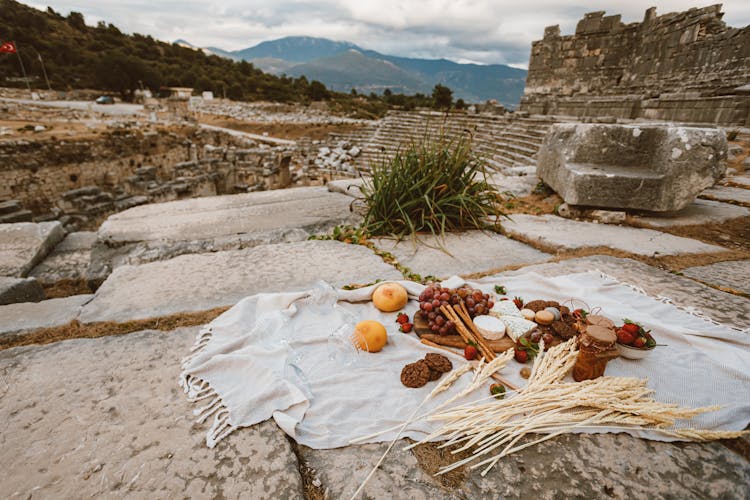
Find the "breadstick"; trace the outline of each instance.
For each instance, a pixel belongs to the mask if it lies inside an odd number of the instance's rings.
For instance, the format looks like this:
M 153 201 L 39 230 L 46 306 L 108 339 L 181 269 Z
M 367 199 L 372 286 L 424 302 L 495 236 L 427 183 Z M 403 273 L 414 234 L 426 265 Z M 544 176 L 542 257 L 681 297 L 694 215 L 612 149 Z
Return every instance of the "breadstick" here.
M 456 355 L 461 356 L 461 353 L 442 345 L 440 345 L 429 340 L 424 338 L 421 338 L 421 343 L 428 346 L 439 349 L 441 349 Z
M 488 362 L 495 359 L 494 351 L 488 346 L 482 335 L 478 332 L 462 300 L 457 306 L 453 306 L 456 315 L 462 319 L 470 335 L 473 337 L 479 348 L 485 356 Z

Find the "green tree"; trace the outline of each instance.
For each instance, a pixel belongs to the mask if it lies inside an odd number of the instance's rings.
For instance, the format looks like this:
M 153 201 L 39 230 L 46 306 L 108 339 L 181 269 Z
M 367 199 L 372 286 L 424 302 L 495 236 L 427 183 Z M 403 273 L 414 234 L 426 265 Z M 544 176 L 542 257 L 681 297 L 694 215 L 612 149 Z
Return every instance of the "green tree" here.
M 463 99 L 459 98 L 456 102 L 455 104 L 455 108 L 458 109 L 463 109 L 467 106 L 466 105 Z
M 327 99 L 330 95 L 324 84 L 314 79 L 309 86 L 309 98 L 315 101 Z
M 432 94 L 433 104 L 435 108 L 440 109 L 447 109 L 451 107 L 452 101 L 452 90 L 446 86 L 440 84 L 436 84 L 433 90 Z

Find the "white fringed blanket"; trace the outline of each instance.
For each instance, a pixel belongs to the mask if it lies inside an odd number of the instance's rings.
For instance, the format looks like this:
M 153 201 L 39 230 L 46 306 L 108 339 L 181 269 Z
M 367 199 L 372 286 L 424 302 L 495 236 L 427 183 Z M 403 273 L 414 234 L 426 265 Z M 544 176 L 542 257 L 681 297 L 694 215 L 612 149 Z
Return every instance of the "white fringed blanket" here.
M 401 367 L 436 351 L 420 343 L 414 334 L 399 333 L 394 313 L 380 313 L 368 300 L 375 286 L 349 291 L 332 289 L 321 284 L 312 290 L 290 293 L 260 294 L 245 298 L 201 330 L 191 354 L 184 360 L 180 384 L 196 407 L 198 422 L 210 421 L 206 444 L 211 447 L 233 431 L 273 417 L 281 428 L 300 443 L 318 449 L 345 446 L 353 439 L 402 424 L 435 386 L 433 382 L 420 389 L 408 389 L 400 383 Z M 707 318 L 646 295 L 641 291 L 595 271 L 550 278 L 533 273 L 499 279 L 490 277 L 468 284 L 492 293 L 495 284 L 504 284 L 509 295 L 560 301 L 574 299 L 602 309 L 601 313 L 619 324 L 625 317 L 641 322 L 664 347 L 658 347 L 648 358 L 636 361 L 618 358 L 608 363 L 606 375 L 647 378 L 657 400 L 692 407 L 723 405 L 723 409 L 691 419 L 689 426 L 715 430 L 742 430 L 750 421 L 750 329 L 741 331 L 713 323 Z M 345 336 L 362 319 L 377 319 L 388 328 L 388 345 L 380 353 L 353 353 Z M 471 374 L 464 375 L 452 388 L 424 405 L 420 413 L 429 411 L 468 385 Z M 409 425 L 401 435 L 419 440 L 435 429 L 433 424 L 422 420 Z M 523 386 L 519 364 L 512 360 L 502 375 L 517 384 Z M 420 284 L 402 281 L 413 299 L 424 289 Z M 663 435 L 649 432 L 628 431 L 637 436 L 658 440 L 670 440 Z M 397 435 L 395 430 L 380 435 L 372 441 L 389 441 Z M 417 309 L 417 301 L 411 299 L 405 310 L 411 317 Z M 460 356 L 450 356 L 455 368 L 466 362 Z M 451 287 L 462 282 L 457 278 L 452 278 Z

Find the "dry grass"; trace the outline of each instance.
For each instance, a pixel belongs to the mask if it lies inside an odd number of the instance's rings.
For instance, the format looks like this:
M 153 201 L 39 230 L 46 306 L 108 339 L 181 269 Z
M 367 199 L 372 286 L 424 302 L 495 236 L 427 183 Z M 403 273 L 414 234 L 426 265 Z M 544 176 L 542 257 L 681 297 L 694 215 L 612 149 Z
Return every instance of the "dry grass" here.
M 169 331 L 182 327 L 202 325 L 208 323 L 227 310 L 229 307 L 221 307 L 206 311 L 191 313 L 180 313 L 157 318 L 150 318 L 125 322 L 102 322 L 83 324 L 75 320 L 67 324 L 55 327 L 38 329 L 21 335 L 0 338 L 0 350 L 16 347 L 35 344 L 42 345 L 75 338 L 97 338 L 112 335 L 120 335 L 143 330 L 154 330 Z
M 341 124 L 335 125 L 331 124 L 277 123 L 269 123 L 247 122 L 226 117 L 222 117 L 211 115 L 204 115 L 200 120 L 200 122 L 239 131 L 261 135 L 266 133 L 271 137 L 292 140 L 296 140 L 302 138 L 309 138 L 313 140 L 328 140 L 330 133 L 336 133 L 340 134 L 349 133 L 360 126 L 352 124 Z

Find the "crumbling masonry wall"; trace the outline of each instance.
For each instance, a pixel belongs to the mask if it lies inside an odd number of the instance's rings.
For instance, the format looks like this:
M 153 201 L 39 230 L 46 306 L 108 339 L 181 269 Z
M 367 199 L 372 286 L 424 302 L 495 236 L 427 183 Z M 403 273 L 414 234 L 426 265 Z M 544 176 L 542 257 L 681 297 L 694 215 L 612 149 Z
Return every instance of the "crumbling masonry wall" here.
M 687 122 L 696 122 L 750 126 L 750 26 L 740 29 L 727 27 L 722 20 L 721 4 L 707 7 L 657 16 L 655 8 L 647 9 L 643 23 L 622 24 L 619 15 L 605 16 L 604 12 L 589 13 L 579 22 L 574 35 L 561 36 L 559 26 L 546 27 L 543 40 L 533 42 L 525 91 L 520 109 L 535 114 L 563 115 L 581 117 L 608 116 L 631 119 L 641 118 Z

